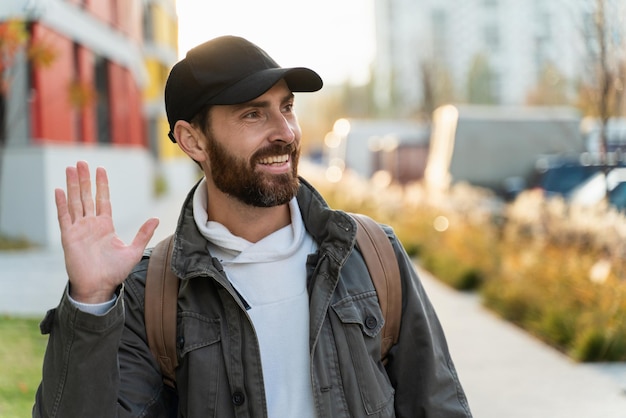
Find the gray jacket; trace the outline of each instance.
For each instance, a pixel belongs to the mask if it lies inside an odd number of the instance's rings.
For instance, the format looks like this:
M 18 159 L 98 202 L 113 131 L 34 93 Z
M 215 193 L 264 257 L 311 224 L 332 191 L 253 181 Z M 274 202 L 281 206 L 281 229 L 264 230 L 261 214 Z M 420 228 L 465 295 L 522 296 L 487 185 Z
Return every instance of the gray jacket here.
M 242 301 L 227 279 L 219 262 L 208 254 L 205 240 L 196 229 L 192 213 L 191 192 L 185 203 L 177 227 L 172 267 L 181 279 L 178 303 L 178 346 L 177 392 L 171 391 L 163 383 L 159 368 L 148 347 L 144 322 L 144 288 L 148 258 L 144 258 L 133 270 L 119 291 L 118 301 L 111 311 L 100 317 L 81 312 L 64 297 L 58 307 L 50 311 L 42 323 L 42 331 L 50 335 L 43 368 L 43 377 L 33 410 L 33 417 L 265 417 L 267 413 L 259 349 L 254 330 Z M 354 249 L 356 224 L 345 212 L 330 210 L 319 194 L 304 179 L 297 198 L 307 230 L 318 243 L 318 252 L 309 256 L 307 263 L 310 306 L 310 345 L 312 385 L 317 417 L 369 417 L 442 418 L 471 417 L 469 407 L 449 353 L 441 326 L 409 259 L 391 230 L 386 228 L 397 255 L 402 278 L 403 314 L 398 344 L 391 349 L 386 367 L 380 360 L 380 335 L 383 319 L 374 288 L 362 258 Z

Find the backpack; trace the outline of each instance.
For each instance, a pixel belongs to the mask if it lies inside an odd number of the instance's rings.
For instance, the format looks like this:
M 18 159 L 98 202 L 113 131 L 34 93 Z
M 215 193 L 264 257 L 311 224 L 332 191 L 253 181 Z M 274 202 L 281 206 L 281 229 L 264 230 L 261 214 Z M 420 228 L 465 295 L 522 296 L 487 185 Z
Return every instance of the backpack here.
M 177 301 L 179 280 L 170 268 L 170 263 L 174 238 L 173 234 L 157 244 L 153 250 L 148 266 L 145 289 L 145 322 L 148 344 L 160 367 L 164 383 L 171 387 L 175 387 L 175 369 L 178 364 L 176 348 Z M 401 317 L 401 284 L 399 268 L 392 245 L 383 229 L 373 220 L 365 215 L 350 214 L 357 223 L 357 245 L 364 259 L 376 290 L 381 310 L 385 319 L 381 334 L 381 359 L 386 365 L 388 352 L 398 339 Z

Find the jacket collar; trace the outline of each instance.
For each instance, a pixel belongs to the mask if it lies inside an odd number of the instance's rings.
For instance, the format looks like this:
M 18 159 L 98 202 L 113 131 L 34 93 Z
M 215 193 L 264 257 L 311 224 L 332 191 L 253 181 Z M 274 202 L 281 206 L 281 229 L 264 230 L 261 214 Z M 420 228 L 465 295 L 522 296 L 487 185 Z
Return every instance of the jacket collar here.
M 325 253 L 338 262 L 341 266 L 350 253 L 355 243 L 356 235 L 356 222 L 345 212 L 331 209 L 322 197 L 312 185 L 302 178 L 300 178 L 300 186 L 297 198 L 302 214 L 305 225 L 308 231 L 319 245 L 321 255 Z
M 322 197 L 312 185 L 300 177 L 300 187 L 297 195 L 297 199 L 306 229 L 318 244 L 320 254 L 326 254 L 340 266 L 344 263 L 354 246 L 356 234 L 356 225 L 354 220 L 344 212 L 330 209 Z M 171 265 L 174 272 L 182 279 L 186 279 L 198 276 L 215 275 L 222 270 L 220 263 L 212 257 L 208 249 L 206 240 L 198 230 L 193 217 L 193 196 L 199 182 L 190 191 L 185 200 L 179 218 L 175 234 L 174 246 Z

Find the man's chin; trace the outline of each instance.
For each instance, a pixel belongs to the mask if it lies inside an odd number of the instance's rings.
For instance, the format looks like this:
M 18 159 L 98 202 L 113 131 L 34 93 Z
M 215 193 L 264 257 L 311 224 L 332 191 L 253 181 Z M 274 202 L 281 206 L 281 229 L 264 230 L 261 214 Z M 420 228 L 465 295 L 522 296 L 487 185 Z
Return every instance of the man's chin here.
M 270 207 L 282 205 L 287 203 L 296 196 L 299 186 L 299 179 L 296 177 L 292 177 L 292 175 L 288 175 L 288 181 L 274 182 L 270 184 L 265 184 L 263 188 L 263 196 L 259 196 L 257 203 L 264 207 Z

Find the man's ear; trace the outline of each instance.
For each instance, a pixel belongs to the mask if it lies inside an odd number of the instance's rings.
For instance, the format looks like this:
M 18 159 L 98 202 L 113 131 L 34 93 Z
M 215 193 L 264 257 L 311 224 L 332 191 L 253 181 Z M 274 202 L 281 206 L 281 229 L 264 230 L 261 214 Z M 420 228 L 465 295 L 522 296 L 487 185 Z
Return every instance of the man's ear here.
M 187 121 L 180 120 L 176 122 L 173 133 L 176 139 L 176 142 L 183 152 L 196 161 L 200 162 L 206 160 L 207 156 L 205 149 L 205 144 L 206 142 L 203 134 Z

